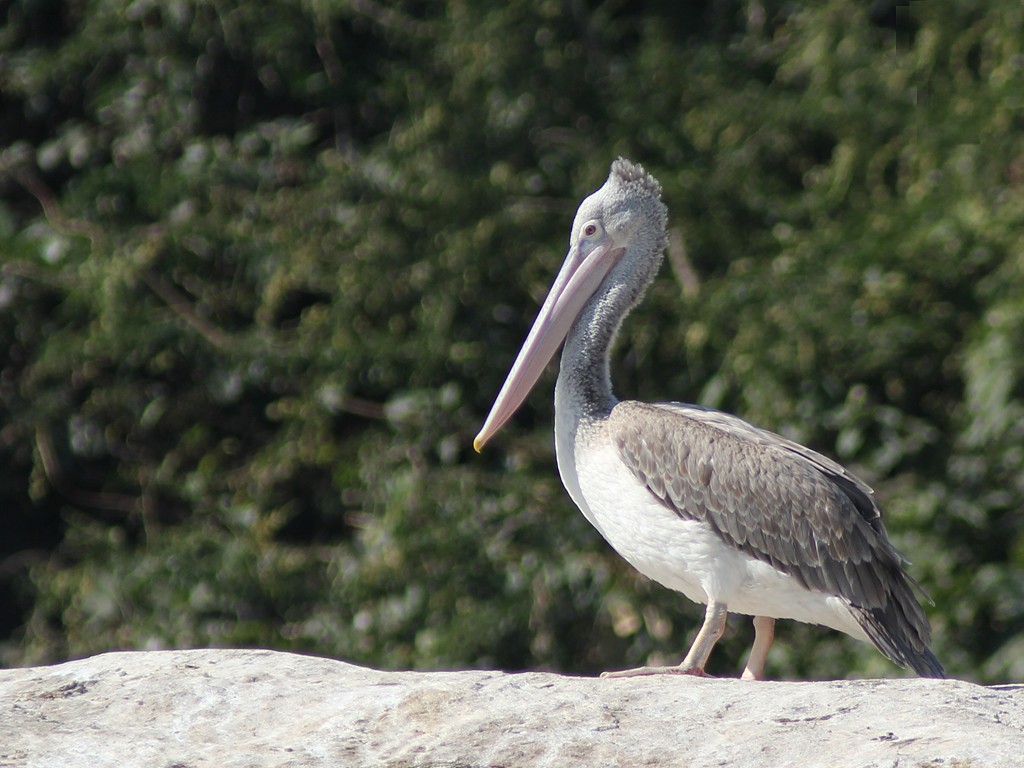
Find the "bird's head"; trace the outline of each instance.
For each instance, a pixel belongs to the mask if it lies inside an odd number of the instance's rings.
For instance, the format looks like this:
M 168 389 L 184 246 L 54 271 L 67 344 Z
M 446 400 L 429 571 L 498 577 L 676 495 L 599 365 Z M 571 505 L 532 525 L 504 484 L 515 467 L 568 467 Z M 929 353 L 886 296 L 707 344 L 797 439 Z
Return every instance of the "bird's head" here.
M 569 257 L 577 249 L 589 250 L 599 244 L 654 256 L 659 261 L 667 243 L 667 209 L 662 201 L 660 184 L 638 164 L 619 158 L 612 165 L 610 174 L 604 185 L 585 199 L 580 205 L 574 220 L 570 238 Z
M 618 284 L 634 284 L 644 288 L 653 278 L 660 264 L 667 239 L 667 210 L 660 198 L 661 185 L 639 165 L 620 158 L 612 164 L 608 179 L 603 186 L 583 201 L 575 217 L 566 259 L 510 372 L 474 444 L 476 451 L 514 414 L 556 351 L 584 307 L 609 277 Z

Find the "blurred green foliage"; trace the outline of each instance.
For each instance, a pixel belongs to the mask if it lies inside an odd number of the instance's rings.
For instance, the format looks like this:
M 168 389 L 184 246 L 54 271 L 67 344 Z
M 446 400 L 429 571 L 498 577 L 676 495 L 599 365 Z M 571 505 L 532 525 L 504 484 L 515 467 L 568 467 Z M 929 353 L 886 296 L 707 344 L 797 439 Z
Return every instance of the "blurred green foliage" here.
M 702 611 L 630 571 L 576 512 L 558 481 L 552 457 L 550 375 L 504 435 L 480 457 L 468 447 L 562 258 L 573 211 L 619 153 L 644 163 L 663 183 L 674 230 L 667 268 L 623 333 L 614 368 L 620 396 L 688 400 L 726 409 L 837 457 L 877 486 L 892 534 L 931 596 L 936 651 L 954 675 L 985 681 L 1024 679 L 1024 49 L 1024 9 L 1017 0 L 792 4 L 775 0 L 642 4 L 511 0 L 501 3 L 334 0 L 267 2 L 14 0 L 0 39 L 0 492 L 6 535 L 0 550 L 0 657 L 8 664 L 41 663 L 118 648 L 264 646 L 318 653 L 388 668 L 548 668 L 582 673 L 679 659 Z M 769 662 L 774 677 L 829 677 L 900 674 L 870 647 L 817 628 L 785 625 Z M 752 634 L 747 621 L 735 621 L 710 670 L 735 675 Z

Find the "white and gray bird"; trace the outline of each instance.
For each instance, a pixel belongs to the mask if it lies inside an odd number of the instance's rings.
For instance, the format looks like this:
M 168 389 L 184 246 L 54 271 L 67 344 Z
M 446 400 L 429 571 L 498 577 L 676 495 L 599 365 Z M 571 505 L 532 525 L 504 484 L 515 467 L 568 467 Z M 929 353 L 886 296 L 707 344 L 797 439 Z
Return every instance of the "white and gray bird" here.
M 943 668 L 929 647 L 930 628 L 902 559 L 888 538 L 871 488 L 833 460 L 727 413 L 688 404 L 618 401 L 611 391 L 609 352 L 622 321 L 641 298 L 658 271 L 667 242 L 667 213 L 659 183 L 640 166 L 621 158 L 613 163 L 606 184 L 582 202 L 574 220 L 567 257 L 473 446 L 479 450 L 517 410 L 561 344 L 565 342 L 555 390 L 555 445 L 561 481 L 580 510 L 616 551 L 643 574 L 707 607 L 703 624 L 682 663 L 676 667 L 649 667 L 612 673 L 616 676 L 670 672 L 700 675 L 725 626 L 727 611 L 754 616 L 755 640 L 742 677 L 761 680 L 778 617 L 830 627 L 871 643 L 892 661 L 927 677 L 944 677 Z

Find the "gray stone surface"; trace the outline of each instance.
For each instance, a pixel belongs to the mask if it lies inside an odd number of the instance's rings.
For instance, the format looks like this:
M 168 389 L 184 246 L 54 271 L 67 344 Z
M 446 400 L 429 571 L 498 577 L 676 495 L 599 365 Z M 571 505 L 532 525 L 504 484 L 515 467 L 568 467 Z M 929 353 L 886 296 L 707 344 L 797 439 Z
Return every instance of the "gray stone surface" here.
M 542 673 L 509 674 L 484 671 L 424 673 L 375 671 L 336 661 L 271 651 L 198 650 L 106 654 L 57 666 L 0 671 L 0 768 L 53 767 L 242 768 L 273 766 L 507 768 L 531 766 L 922 766 L 952 768 L 1024 765 L 1024 685 L 985 687 L 959 681 L 887 680 L 800 683 L 666 677 L 601 680 Z

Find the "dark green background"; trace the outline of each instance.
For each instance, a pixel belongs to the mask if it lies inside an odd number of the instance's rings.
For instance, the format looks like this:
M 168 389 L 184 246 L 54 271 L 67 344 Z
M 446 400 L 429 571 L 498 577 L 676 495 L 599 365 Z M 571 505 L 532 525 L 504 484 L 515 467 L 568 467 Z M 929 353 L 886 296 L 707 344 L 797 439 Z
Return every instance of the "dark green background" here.
M 625 327 L 613 367 L 620 396 L 696 402 L 726 409 L 842 460 L 877 488 L 894 539 L 931 596 L 936 650 L 952 674 L 986 682 L 1024 679 L 1024 6 L 1017 0 L 926 2 L 504 2 L 28 0 L 3 3 L 0 54 L 0 661 L 28 665 L 128 647 L 262 646 L 323 654 L 386 668 L 546 668 L 581 673 L 681 658 L 702 609 L 637 575 L 611 552 L 562 491 L 552 459 L 552 374 L 481 457 L 469 446 L 563 256 L 573 212 L 620 154 L 645 164 L 663 184 L 674 237 L 669 259 L 647 301 Z M 901 674 L 870 647 L 828 631 L 784 622 L 767 671 L 776 678 Z M 735 620 L 708 669 L 736 675 L 752 633 L 747 620 Z

